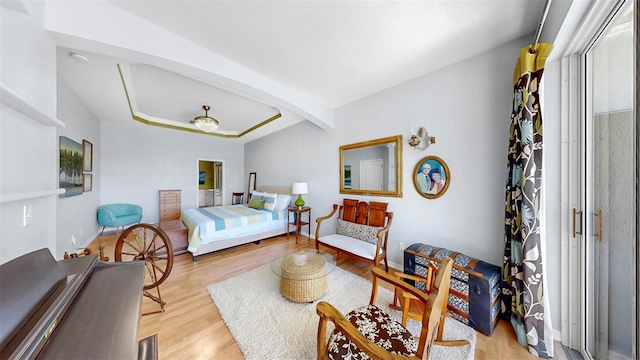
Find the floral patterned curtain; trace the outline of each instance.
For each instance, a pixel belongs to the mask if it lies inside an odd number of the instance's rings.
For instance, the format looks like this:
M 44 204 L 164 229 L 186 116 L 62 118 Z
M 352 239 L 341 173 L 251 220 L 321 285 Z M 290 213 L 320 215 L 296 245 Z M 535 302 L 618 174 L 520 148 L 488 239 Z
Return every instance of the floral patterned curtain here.
M 521 49 L 514 75 L 514 86 L 513 105 L 511 117 L 507 167 L 505 223 L 505 241 L 501 305 L 504 313 L 509 317 L 520 342 L 523 346 L 527 346 L 531 354 L 546 358 L 553 357 L 553 338 L 548 304 L 543 260 L 544 248 L 541 226 L 542 217 L 541 212 L 543 130 L 539 94 L 539 87 L 542 77 L 545 61 L 554 46 L 550 44 L 537 44 L 533 52 L 530 45 Z

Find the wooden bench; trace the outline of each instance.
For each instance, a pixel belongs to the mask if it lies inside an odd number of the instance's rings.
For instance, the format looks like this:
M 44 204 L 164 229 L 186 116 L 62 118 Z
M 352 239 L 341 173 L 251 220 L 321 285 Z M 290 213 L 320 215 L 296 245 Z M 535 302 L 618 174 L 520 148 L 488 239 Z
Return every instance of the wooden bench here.
M 316 219 L 317 224 L 315 237 L 317 250 L 321 245 L 342 253 L 373 263 L 377 268 L 381 260 L 384 260 L 385 271 L 388 271 L 387 252 L 388 233 L 392 222 L 393 213 L 386 211 L 388 204 L 381 202 L 367 202 L 350 199 L 343 199 L 343 205 L 333 204 L 333 209 L 330 214 Z M 332 218 L 337 213 L 335 233 L 320 236 L 320 230 L 324 221 Z

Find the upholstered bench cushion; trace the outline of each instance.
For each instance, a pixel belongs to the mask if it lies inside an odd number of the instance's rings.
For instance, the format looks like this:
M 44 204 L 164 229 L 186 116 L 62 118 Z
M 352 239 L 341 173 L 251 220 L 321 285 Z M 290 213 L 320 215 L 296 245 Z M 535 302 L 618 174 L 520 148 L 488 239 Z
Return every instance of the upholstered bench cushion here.
M 343 250 L 358 256 L 368 259 L 373 260 L 376 250 L 376 244 L 374 244 L 348 236 L 337 234 L 331 234 L 317 238 L 320 242 Z
M 336 233 L 342 235 L 348 236 L 354 238 L 376 245 L 378 240 L 377 234 L 383 227 L 378 227 L 360 224 L 358 224 L 340 219 L 337 219 Z
M 367 305 L 352 311 L 346 317 L 366 338 L 392 353 L 405 356 L 415 354 L 418 344 L 411 333 L 403 327 L 403 326 L 377 307 L 373 305 Z M 330 336 L 326 355 L 331 359 L 369 359 L 369 357 L 358 348 L 350 341 L 338 330 L 334 330 Z

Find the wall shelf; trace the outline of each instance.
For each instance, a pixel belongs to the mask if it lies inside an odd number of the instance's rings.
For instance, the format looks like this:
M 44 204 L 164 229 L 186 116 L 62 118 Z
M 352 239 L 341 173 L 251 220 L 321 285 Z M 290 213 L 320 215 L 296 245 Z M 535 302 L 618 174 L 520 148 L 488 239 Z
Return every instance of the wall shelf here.
M 0 96 L 1 102 L 35 120 L 43 124 L 43 125 L 65 127 L 64 123 L 58 119 L 50 116 L 31 103 L 23 96 L 5 84 L 0 81 Z
M 0 203 L 10 202 L 15 201 L 34 198 L 56 195 L 58 195 L 63 193 L 67 190 L 58 188 L 56 189 L 39 191 L 18 193 L 6 194 L 0 194 Z

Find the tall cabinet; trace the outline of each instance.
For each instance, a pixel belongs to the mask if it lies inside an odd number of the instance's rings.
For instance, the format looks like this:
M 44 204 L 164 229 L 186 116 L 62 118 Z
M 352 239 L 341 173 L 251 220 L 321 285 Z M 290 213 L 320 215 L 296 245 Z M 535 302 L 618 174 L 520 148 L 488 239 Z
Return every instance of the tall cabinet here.
M 159 212 L 159 218 L 160 222 L 170 221 L 175 220 L 179 220 L 181 215 L 181 190 L 159 190 L 159 199 L 160 207 Z
M 187 242 L 188 230 L 180 220 L 181 212 L 181 190 L 159 190 L 159 194 L 160 212 L 159 217 L 160 221 L 158 225 L 166 234 L 170 239 L 172 244 L 174 255 L 182 254 L 187 252 L 188 240 Z

